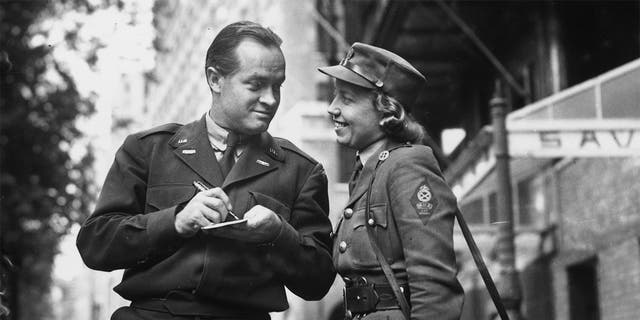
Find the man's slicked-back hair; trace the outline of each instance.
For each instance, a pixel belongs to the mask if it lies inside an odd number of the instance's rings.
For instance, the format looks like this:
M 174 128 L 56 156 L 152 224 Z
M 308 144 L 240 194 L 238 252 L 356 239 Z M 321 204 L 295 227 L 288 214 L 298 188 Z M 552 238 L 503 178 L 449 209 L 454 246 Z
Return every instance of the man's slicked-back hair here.
M 223 76 L 230 74 L 237 70 L 239 66 L 239 62 L 234 51 L 243 40 L 250 39 L 258 42 L 268 47 L 273 47 L 280 48 L 282 43 L 282 39 L 270 29 L 250 21 L 240 21 L 228 25 L 219 32 L 210 45 L 207 51 L 205 65 L 205 72 L 208 67 L 213 67 Z

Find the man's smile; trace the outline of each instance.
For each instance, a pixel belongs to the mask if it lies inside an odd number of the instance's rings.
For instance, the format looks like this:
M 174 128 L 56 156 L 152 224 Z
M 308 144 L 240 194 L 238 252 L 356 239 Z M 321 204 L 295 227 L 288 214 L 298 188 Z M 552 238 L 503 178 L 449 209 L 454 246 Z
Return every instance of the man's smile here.
M 259 115 L 267 117 L 273 117 L 275 114 L 275 112 L 264 110 L 253 110 L 252 112 Z

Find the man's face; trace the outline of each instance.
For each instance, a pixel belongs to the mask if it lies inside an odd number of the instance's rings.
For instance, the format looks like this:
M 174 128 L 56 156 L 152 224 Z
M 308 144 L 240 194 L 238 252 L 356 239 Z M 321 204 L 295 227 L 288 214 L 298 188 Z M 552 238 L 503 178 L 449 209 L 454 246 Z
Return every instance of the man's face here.
M 211 111 L 212 118 L 220 125 L 233 131 L 244 134 L 253 135 L 266 131 L 278 108 L 280 101 L 280 88 L 285 79 L 285 61 L 281 50 L 276 47 L 267 47 L 253 40 L 243 40 L 235 50 L 239 65 L 238 69 L 230 74 L 218 77 L 209 83 L 214 96 Z M 208 70 L 208 79 L 210 71 Z
M 336 80 L 335 85 L 335 97 L 327 110 L 334 122 L 334 130 L 337 136 L 337 142 L 348 147 L 358 150 L 362 150 L 374 142 L 384 137 L 384 133 L 379 124 L 381 117 L 380 112 L 376 110 L 373 104 L 373 100 L 375 95 L 372 90 L 360 87 L 340 80 Z

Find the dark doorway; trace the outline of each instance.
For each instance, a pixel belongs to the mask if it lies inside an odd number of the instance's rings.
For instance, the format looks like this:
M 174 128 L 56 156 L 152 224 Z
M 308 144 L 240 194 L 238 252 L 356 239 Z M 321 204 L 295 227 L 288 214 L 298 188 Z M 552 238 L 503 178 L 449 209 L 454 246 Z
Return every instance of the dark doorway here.
M 571 320 L 600 320 L 597 280 L 597 262 L 595 258 L 578 264 L 567 267 L 569 290 L 570 316 Z

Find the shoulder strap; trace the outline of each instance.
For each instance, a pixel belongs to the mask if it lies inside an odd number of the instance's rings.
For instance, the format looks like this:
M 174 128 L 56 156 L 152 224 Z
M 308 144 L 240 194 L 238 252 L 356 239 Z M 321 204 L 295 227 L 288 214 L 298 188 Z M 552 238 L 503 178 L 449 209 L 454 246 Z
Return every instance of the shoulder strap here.
M 378 167 L 382 161 L 386 160 L 389 154 L 389 151 L 383 151 L 380 155 L 369 184 L 366 196 L 366 206 L 365 211 L 366 223 L 365 223 L 369 240 L 378 261 L 393 292 L 395 297 L 399 304 L 402 312 L 406 320 L 410 320 L 410 307 L 401 289 L 396 280 L 392 270 L 385 258 L 378 245 L 374 234 L 373 233 L 373 223 L 369 223 L 369 221 L 373 221 L 371 216 L 370 207 L 370 198 L 373 184 Z
M 455 215 L 464 237 L 466 241 L 479 272 L 495 306 L 498 313 L 502 320 L 509 320 L 509 318 L 493 280 L 485 264 L 481 254 L 464 219 L 460 210 L 456 210 Z

